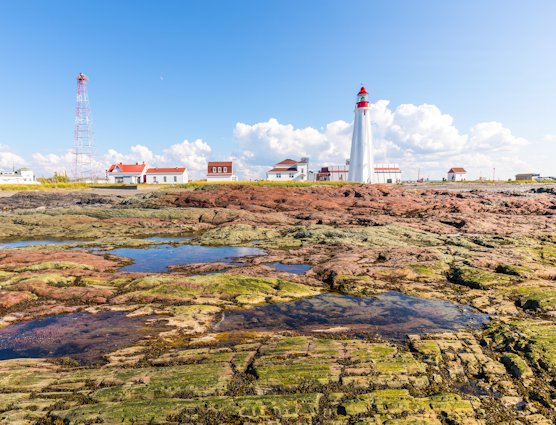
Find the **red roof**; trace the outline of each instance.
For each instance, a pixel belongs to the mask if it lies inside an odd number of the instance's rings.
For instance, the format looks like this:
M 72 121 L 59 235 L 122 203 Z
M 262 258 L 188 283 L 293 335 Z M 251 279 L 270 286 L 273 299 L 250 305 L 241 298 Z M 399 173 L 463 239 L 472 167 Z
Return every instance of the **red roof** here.
M 290 159 L 287 159 L 282 161 L 275 165 L 293 165 L 298 164 L 298 162 Z
M 466 170 L 464 168 L 458 167 L 454 167 L 449 170 L 448 173 L 466 173 Z
M 362 86 L 358 94 L 358 95 L 367 94 L 369 93 L 367 92 L 365 87 L 363 86 Z
M 133 164 L 128 164 L 118 163 L 120 164 L 115 164 L 111 165 L 108 171 L 109 172 L 114 172 L 117 166 L 119 168 L 119 172 L 126 173 L 142 173 L 146 166 L 146 164 L 137 164 L 139 163 Z
M 402 170 L 398 167 L 378 167 L 373 169 L 375 170 L 373 171 L 400 171 Z
M 208 166 L 210 167 L 215 166 L 221 166 L 232 167 L 232 162 L 230 161 L 228 162 L 208 162 Z
M 172 168 L 153 168 L 147 169 L 146 173 L 149 174 L 159 174 L 159 173 L 163 174 L 180 173 L 180 174 L 185 172 L 186 168 L 184 167 L 180 168 L 176 167 Z
M 208 162 L 208 166 L 207 170 L 209 175 L 231 175 L 233 171 L 232 170 L 233 165 L 231 161 L 222 161 L 218 162 L 214 161 L 212 162 Z M 213 172 L 212 169 L 214 167 L 221 167 L 223 170 L 223 167 L 227 167 L 226 173 L 222 170 L 219 174 L 219 172 Z

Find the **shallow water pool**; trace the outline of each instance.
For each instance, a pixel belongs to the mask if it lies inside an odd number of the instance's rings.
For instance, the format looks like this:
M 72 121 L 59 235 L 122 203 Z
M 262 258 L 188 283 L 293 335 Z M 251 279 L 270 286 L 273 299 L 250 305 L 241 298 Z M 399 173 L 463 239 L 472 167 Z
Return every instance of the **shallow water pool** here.
M 440 300 L 423 299 L 397 292 L 391 291 L 372 297 L 359 297 L 329 293 L 290 302 L 263 305 L 252 309 L 226 312 L 220 322 L 214 328 L 219 332 L 252 330 L 269 331 L 291 330 L 302 333 L 329 332 L 348 332 L 354 334 L 377 334 L 391 338 L 403 338 L 408 334 L 417 334 L 477 328 L 487 321 L 489 317 L 469 307 Z
M 134 263 L 120 269 L 121 271 L 134 272 L 163 272 L 167 271 L 169 266 L 199 263 L 222 262 L 231 263 L 239 257 L 259 255 L 264 255 L 266 252 L 259 248 L 245 247 L 220 246 L 182 245 L 177 246 L 164 244 L 162 245 L 155 245 L 144 248 L 118 248 L 109 252 L 112 254 L 132 259 Z
M 290 273 L 295 274 L 302 274 L 311 269 L 312 266 L 307 264 L 287 264 L 276 262 L 278 263 L 265 263 L 264 265 L 271 267 L 278 271 Z
M 0 360 L 19 358 L 52 358 L 68 356 L 85 363 L 95 362 L 101 360 L 103 355 L 122 347 L 130 345 L 142 338 L 157 333 L 163 326 L 152 327 L 145 323 L 152 317 L 143 316 L 139 317 L 127 317 L 125 312 L 108 311 L 95 314 L 81 312 L 47 317 L 30 321 L 17 323 L 0 329 Z
M 52 245 L 69 244 L 73 244 L 78 243 L 84 241 L 70 240 L 19 240 L 17 241 L 12 241 L 0 242 L 0 249 L 9 249 L 14 248 L 35 246 Z

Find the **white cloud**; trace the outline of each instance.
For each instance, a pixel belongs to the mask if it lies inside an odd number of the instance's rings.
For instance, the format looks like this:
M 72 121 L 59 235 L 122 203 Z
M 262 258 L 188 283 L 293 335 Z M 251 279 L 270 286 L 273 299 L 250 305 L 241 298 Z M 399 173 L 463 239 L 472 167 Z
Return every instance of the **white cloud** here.
M 32 166 L 36 176 L 41 177 L 50 177 L 55 173 L 72 177 L 74 172 L 74 168 L 75 158 L 73 150 L 68 150 L 67 152 L 61 155 L 51 153 L 47 154 L 37 153 L 32 154 L 33 161 Z M 97 158 L 93 158 L 90 168 L 100 177 L 104 176 L 104 172 L 106 168 L 105 163 Z
M 422 154 L 441 152 L 458 152 L 466 142 L 466 136 L 460 134 L 458 130 L 453 124 L 453 119 L 450 115 L 444 114 L 434 105 L 425 104 L 417 106 L 410 104 L 402 104 L 396 108 L 392 115 L 392 121 L 382 128 L 377 126 L 379 130 L 378 134 L 383 133 L 385 140 L 389 140 L 401 150 Z
M 274 117 L 265 122 L 252 125 L 241 123 L 237 123 L 234 130 L 234 137 L 239 143 L 240 148 L 245 152 L 240 156 L 249 164 L 262 165 L 271 165 L 287 157 L 298 157 L 308 156 L 319 162 L 337 162 L 346 160 L 346 150 L 349 151 L 350 141 L 352 129 L 350 124 L 344 121 L 335 121 L 326 125 L 322 131 L 309 127 L 297 129 L 291 124 L 281 124 Z
M 164 150 L 164 165 L 174 165 L 178 164 L 185 165 L 188 169 L 192 178 L 203 178 L 206 173 L 207 162 L 212 150 L 210 146 L 201 139 L 197 139 L 191 142 L 185 140 L 181 143 L 172 145 L 167 149 Z
M 124 154 L 113 149 L 109 149 L 107 153 L 104 156 L 103 161 L 107 166 L 113 163 L 117 163 L 121 162 L 126 163 L 140 163 L 144 162 L 148 164 L 155 165 L 159 162 L 163 162 L 164 158 L 160 155 L 156 155 L 147 147 L 143 145 L 135 145 L 130 147 L 130 152 Z
M 519 147 L 527 145 L 527 140 L 523 138 L 514 136 L 509 129 L 503 127 L 501 123 L 497 122 L 484 122 L 476 125 L 470 130 L 469 146 L 472 150 L 496 152 L 505 151 L 516 151 Z
M 32 154 L 34 171 L 37 176 L 49 176 L 55 173 L 71 175 L 74 161 L 74 156 L 71 150 L 68 150 L 65 154 L 61 155 L 50 153 L 51 154 L 34 153 Z
M 8 146 L 0 145 L 0 169 L 7 170 L 11 170 L 14 166 L 15 168 L 23 166 L 28 164 L 22 157 L 11 151 Z

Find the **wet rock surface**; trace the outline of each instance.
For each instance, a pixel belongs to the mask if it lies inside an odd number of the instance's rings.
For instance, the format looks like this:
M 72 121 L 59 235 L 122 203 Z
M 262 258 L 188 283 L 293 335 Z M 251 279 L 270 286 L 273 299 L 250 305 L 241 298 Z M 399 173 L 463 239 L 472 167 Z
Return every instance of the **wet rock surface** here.
M 0 248 L 0 348 L 20 338 L 37 346 L 37 351 L 24 353 L 23 344 L 0 362 L 0 424 L 101 423 L 390 424 L 547 424 L 556 422 L 556 204 L 553 186 L 475 185 L 402 186 L 338 186 L 288 187 L 217 185 L 125 195 L 80 192 L 24 193 L 0 199 L 0 240 L 56 239 L 69 242 L 58 245 Z M 482 325 L 427 330 L 402 317 L 407 307 L 398 305 L 400 319 L 387 321 L 396 334 L 366 333 L 330 321 L 331 317 L 354 315 L 359 311 L 349 303 L 328 316 L 323 306 L 302 307 L 312 300 L 330 296 L 350 298 L 386 297 L 395 292 L 416 300 L 412 308 L 416 318 L 439 312 L 426 306 L 453 306 L 465 326 L 465 312 L 474 311 L 491 318 Z M 170 243 L 174 247 L 194 245 L 264 249 L 265 255 L 235 258 L 233 263 L 204 259 L 188 260 L 164 270 L 120 272 L 134 260 L 117 255 L 117 249 L 157 247 Z M 88 328 L 78 338 L 45 326 L 39 338 L 26 337 L 25 323 L 63 317 L 100 316 L 124 317 L 134 323 L 161 322 L 165 327 L 147 327 L 148 332 L 110 327 L 124 336 Z M 221 319 L 250 312 L 262 322 L 273 318 L 266 311 L 286 309 L 289 326 L 250 326 L 246 315 L 233 328 L 214 328 Z M 96 363 L 83 365 L 78 352 L 63 349 L 93 340 Z M 301 333 L 296 326 L 312 310 L 319 319 Z M 384 305 L 373 310 L 384 321 Z

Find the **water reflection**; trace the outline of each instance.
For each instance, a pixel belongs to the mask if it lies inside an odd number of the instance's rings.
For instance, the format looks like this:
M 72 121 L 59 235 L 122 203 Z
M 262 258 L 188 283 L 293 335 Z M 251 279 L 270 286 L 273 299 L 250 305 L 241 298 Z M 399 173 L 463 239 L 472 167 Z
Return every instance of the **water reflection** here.
M 121 271 L 136 272 L 162 272 L 167 271 L 169 266 L 198 263 L 223 262 L 232 263 L 234 259 L 245 256 L 262 255 L 266 253 L 259 248 L 245 247 L 219 246 L 181 245 L 177 246 L 169 245 L 156 245 L 143 248 L 120 248 L 110 251 L 110 253 L 119 256 L 130 258 L 135 262 L 120 269 Z
M 287 264 L 276 262 L 278 263 L 265 263 L 264 265 L 271 267 L 278 271 L 283 272 L 294 274 L 302 274 L 311 269 L 311 266 L 306 264 Z
M 74 313 L 47 317 L 31 321 L 13 324 L 0 330 L 0 360 L 16 358 L 51 358 L 68 356 L 86 363 L 101 360 L 103 355 L 125 346 L 130 345 L 144 337 L 158 332 L 162 327 L 147 326 L 145 322 L 151 317 L 129 317 L 123 312 L 108 311 L 95 314 L 85 313 Z
M 181 237 L 175 236 L 177 237 L 169 237 L 155 236 L 153 237 L 148 237 L 144 239 L 144 240 L 156 242 L 173 243 L 177 243 L 192 240 L 192 236 Z
M 220 331 L 253 330 L 293 330 L 303 333 L 337 331 L 366 334 L 371 333 L 393 338 L 404 338 L 407 334 L 436 332 L 479 327 L 489 318 L 467 306 L 463 306 L 440 300 L 423 299 L 392 291 L 373 297 L 358 297 L 335 294 L 324 294 L 291 302 L 266 305 L 247 310 L 227 312 L 215 330 Z
M 12 241 L 0 242 L 0 249 L 6 249 L 23 247 L 52 245 L 71 244 L 78 243 L 84 241 L 70 240 L 19 240 L 17 241 Z

